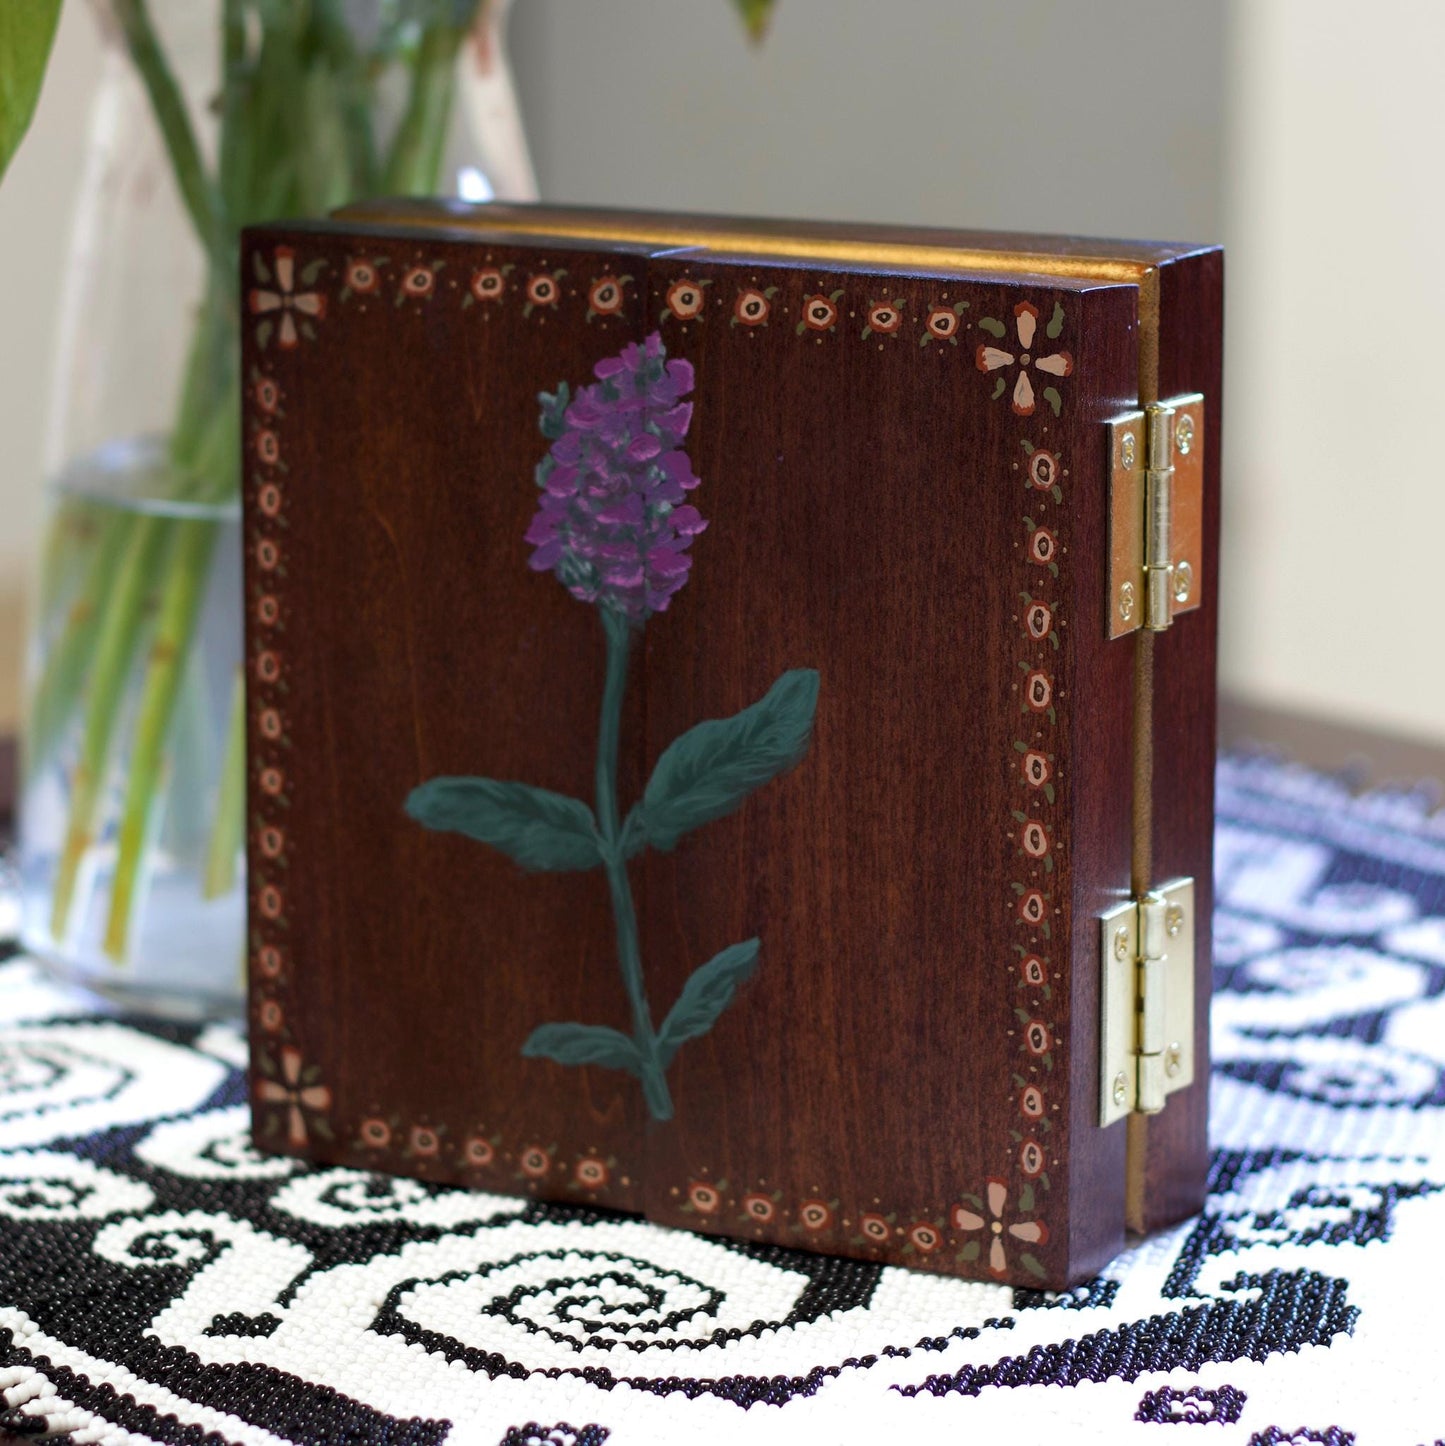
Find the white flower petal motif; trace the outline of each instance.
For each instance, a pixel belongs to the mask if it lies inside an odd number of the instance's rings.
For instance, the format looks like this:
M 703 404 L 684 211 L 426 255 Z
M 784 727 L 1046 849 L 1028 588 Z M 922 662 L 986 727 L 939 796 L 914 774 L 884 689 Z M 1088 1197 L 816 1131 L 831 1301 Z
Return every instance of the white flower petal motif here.
M 1073 371 L 1073 363 L 1070 354 L 1066 352 L 1062 352 L 1038 358 L 1035 363 L 1038 369 L 1052 375 L 1059 377 L 1067 377 Z
M 1020 415 L 1029 415 L 1034 411 L 1035 399 L 1033 388 L 1026 370 L 1021 368 L 1018 374 L 1013 393 L 1013 410 Z
M 1019 303 L 1015 308 L 1016 325 L 1019 341 L 1023 350 L 1027 351 L 1031 348 L 1035 334 L 1038 315 L 1037 308 L 1028 303 Z
M 987 371 L 996 370 L 1013 363 L 1015 359 L 1015 355 L 1000 348 L 984 344 L 979 350 L 979 364 L 981 369 Z

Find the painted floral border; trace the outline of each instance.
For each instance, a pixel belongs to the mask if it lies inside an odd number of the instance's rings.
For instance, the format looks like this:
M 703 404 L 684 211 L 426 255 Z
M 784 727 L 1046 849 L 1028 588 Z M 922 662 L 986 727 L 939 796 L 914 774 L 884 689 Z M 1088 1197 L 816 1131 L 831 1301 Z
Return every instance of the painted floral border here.
M 481 249 L 449 277 L 455 247 L 381 241 L 338 265 L 324 256 L 302 260 L 289 245 L 262 247 L 249 257 L 255 284 L 247 292 L 257 358 L 246 384 L 249 711 L 252 779 L 249 941 L 255 1101 L 261 1142 L 301 1153 L 314 1137 L 377 1164 L 530 1194 L 547 1186 L 593 1201 L 612 1183 L 632 1184 L 628 1166 L 600 1147 L 565 1156 L 542 1139 L 509 1139 L 479 1123 L 460 1131 L 427 1119 L 405 1120 L 378 1107 L 351 1121 L 334 1117 L 332 1091 L 306 1053 L 287 1010 L 296 961 L 290 949 L 287 874 L 295 845 L 286 828 L 291 789 L 285 602 L 289 411 L 284 374 L 321 336 L 332 307 L 417 312 L 450 302 L 486 321 L 510 304 L 538 325 L 585 307 L 585 320 L 603 327 L 619 319 L 636 278 L 620 268 L 587 278 L 542 259 L 529 269 Z M 1005 1117 L 1013 1119 L 995 1169 L 941 1210 L 910 1212 L 877 1200 L 844 1204 L 839 1193 L 820 1188 L 795 1200 L 761 1179 L 736 1185 L 702 1171 L 668 1190 L 681 1224 L 859 1254 L 1003 1279 L 1046 1275 L 1036 1253 L 1050 1238 L 1042 1209 L 1058 1159 L 1051 1078 L 1064 1078 L 1050 947 L 1063 910 L 1049 886 L 1063 845 L 1055 822 L 1065 814 L 1058 745 L 1063 691 L 1057 681 L 1067 623 L 1059 602 L 1061 561 L 1067 553 L 1064 458 L 1048 438 L 1047 409 L 1059 417 L 1064 395 L 1053 383 L 1073 374 L 1072 353 L 1057 345 L 1068 319 L 1057 301 L 1042 329 L 1054 350 L 1038 356 L 1041 309 L 1028 300 L 1013 307 L 1013 352 L 991 342 L 976 348 L 974 362 L 1018 417 L 1041 416 L 1040 442 L 1021 436 L 1010 485 L 1023 485 L 1014 618 L 1019 674 L 1004 705 L 1018 725 L 1007 767 L 1018 783 L 1019 801 L 1002 830 L 1016 876 L 1005 904 L 1009 933 L 1007 1033 L 1018 1042 L 1017 1066 L 1006 1083 Z M 919 316 L 878 278 L 828 278 L 805 296 L 796 322 L 774 288 L 746 278 L 731 296 L 709 278 L 681 274 L 654 287 L 659 324 L 683 327 L 722 322 L 752 338 L 768 331 L 816 345 L 866 343 L 879 349 L 912 341 L 919 352 L 958 353 L 971 306 L 943 282 Z M 1004 323 L 982 315 L 976 324 L 1003 343 Z M 1051 385 L 1034 388 L 1030 367 Z

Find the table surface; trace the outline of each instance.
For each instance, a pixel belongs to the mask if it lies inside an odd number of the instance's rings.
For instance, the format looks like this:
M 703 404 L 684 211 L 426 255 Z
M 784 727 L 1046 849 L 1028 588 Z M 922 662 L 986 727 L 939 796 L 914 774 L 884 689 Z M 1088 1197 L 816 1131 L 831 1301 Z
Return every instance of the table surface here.
M 1200 1219 L 1137 1245 L 1081 1292 L 1060 1299 L 895 1270 L 865 1281 L 857 1264 L 777 1255 L 743 1262 L 712 1241 L 490 1196 L 500 1214 L 436 1237 L 418 1229 L 412 1197 L 351 1171 L 249 1176 L 235 1032 L 152 1034 L 120 1020 L 104 1048 L 160 1104 L 112 1118 L 78 1113 L 25 1136 L 26 1121 L 0 1108 L 0 1202 L 30 1171 L 36 1201 L 67 1181 L 156 1196 L 132 1207 L 152 1242 L 129 1254 L 127 1210 L 111 1211 L 110 1224 L 46 1227 L 8 1221 L 38 1252 L 57 1248 L 68 1263 L 57 1276 L 83 1300 L 136 1291 L 146 1328 L 72 1337 L 46 1347 L 54 1368 L 89 1361 L 90 1382 L 128 1381 L 148 1417 L 142 1435 L 110 1438 L 314 1442 L 334 1440 L 344 1416 L 352 1441 L 441 1439 L 424 1418 L 435 1416 L 449 1446 L 640 1446 L 683 1438 L 791 1446 L 792 1441 L 1023 1439 L 1148 1443 L 1155 1423 L 1218 1422 L 1218 1446 L 1430 1446 L 1445 1441 L 1445 1390 L 1438 1383 L 1438 1331 L 1427 1309 L 1445 1276 L 1445 817 L 1433 816 L 1422 778 L 1445 779 L 1445 749 L 1240 706 L 1221 708 L 1212 1197 Z M 648 1291 L 754 1291 L 746 1310 L 761 1318 L 727 1342 L 680 1356 L 594 1321 L 579 1341 L 568 1323 L 605 1274 L 643 1316 Z M 347 1331 L 346 1303 L 326 1294 L 348 1271 L 371 1271 L 378 1301 L 417 1283 L 384 1272 L 410 1251 L 405 1276 L 423 1278 L 413 1313 L 433 1310 L 425 1290 L 477 1289 L 497 1273 L 516 1283 L 408 1354 L 398 1325 Z M 257 1404 L 254 1385 L 239 1421 L 156 1360 L 155 1340 L 234 1370 L 236 1361 L 266 1363 L 264 1391 L 304 1397 L 304 1415 L 284 1430 Z M 44 980 L 5 965 L 7 1018 L 0 1021 L 0 1066 L 19 1035 L 53 1063 L 77 1047 L 64 1011 L 53 1025 L 46 1016 Z M 147 1285 L 167 1250 L 185 1248 L 207 1231 L 221 1256 L 172 1287 L 177 1306 Z M 24 1263 L 0 1233 L 0 1312 L 26 1304 Z M 479 1334 L 490 1354 L 435 1343 L 450 1331 Z M 1250 757 L 1282 754 L 1334 772 L 1334 779 Z M 496 1257 L 440 1259 L 449 1239 Z M 189 1429 L 166 1427 L 162 1383 Z M 563 1263 L 575 1251 L 600 1262 L 592 1274 Z M 739 1413 L 739 1392 L 778 1402 Z M 800 1304 L 819 1290 L 836 1304 L 810 1311 Z M 266 1273 L 279 1269 L 294 1284 L 277 1294 Z M 59 1397 L 87 1381 L 60 1372 Z M 0 1393 L 38 1389 L 13 1384 L 0 1363 Z M 366 1231 L 344 1211 L 366 1210 Z

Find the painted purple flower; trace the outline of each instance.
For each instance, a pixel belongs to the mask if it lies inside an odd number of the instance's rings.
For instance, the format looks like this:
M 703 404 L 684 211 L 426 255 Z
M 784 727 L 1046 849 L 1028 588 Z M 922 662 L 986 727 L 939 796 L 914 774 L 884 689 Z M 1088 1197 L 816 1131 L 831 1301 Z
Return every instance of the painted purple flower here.
M 541 431 L 553 444 L 535 474 L 542 497 L 525 539 L 536 548 L 528 562 L 535 571 L 552 571 L 577 599 L 617 612 L 636 624 L 663 610 L 685 581 L 692 562 L 687 547 L 708 524 L 684 496 L 700 483 L 682 446 L 691 420 L 692 403 L 681 399 L 693 388 L 693 368 L 687 360 L 667 360 L 660 333 L 596 364 L 596 381 L 571 397 L 564 382 L 555 394 L 541 394 Z

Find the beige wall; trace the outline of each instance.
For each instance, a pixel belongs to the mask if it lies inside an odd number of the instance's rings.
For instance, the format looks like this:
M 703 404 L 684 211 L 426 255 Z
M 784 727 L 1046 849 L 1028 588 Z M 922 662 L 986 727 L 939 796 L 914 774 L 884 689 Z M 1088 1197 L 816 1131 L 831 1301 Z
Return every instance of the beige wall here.
M 1228 324 L 1230 464 L 1225 641 L 1228 679 L 1237 690 L 1267 703 L 1445 740 L 1445 681 L 1439 539 L 1445 536 L 1445 447 L 1440 446 L 1441 374 L 1435 355 L 1445 328 L 1445 195 L 1440 187 L 1445 85 L 1445 8 L 1429 0 L 1389 0 L 1369 6 L 1341 0 L 1236 0 L 1230 55 L 1231 94 L 1226 232 L 1232 246 Z

